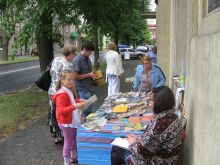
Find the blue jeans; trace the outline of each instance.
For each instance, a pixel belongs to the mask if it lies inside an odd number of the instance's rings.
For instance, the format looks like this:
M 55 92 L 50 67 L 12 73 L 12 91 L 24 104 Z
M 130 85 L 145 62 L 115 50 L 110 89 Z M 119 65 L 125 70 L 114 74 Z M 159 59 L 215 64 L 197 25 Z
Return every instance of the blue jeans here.
M 92 91 L 86 90 L 87 89 L 77 88 L 78 92 L 80 96 L 80 98 L 87 100 L 88 99 L 93 95 Z M 89 115 L 92 111 L 92 105 L 91 105 L 87 107 L 83 110 L 83 116 L 85 117 Z

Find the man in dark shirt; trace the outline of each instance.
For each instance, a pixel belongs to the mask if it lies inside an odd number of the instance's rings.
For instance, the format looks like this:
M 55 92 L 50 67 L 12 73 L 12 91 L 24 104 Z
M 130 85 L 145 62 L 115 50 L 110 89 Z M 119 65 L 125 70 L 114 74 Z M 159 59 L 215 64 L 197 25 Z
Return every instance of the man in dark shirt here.
M 94 46 L 92 42 L 84 42 L 81 48 L 81 53 L 74 58 L 73 63 L 74 70 L 74 74 L 76 81 L 75 81 L 78 92 L 79 92 L 80 98 L 85 99 L 87 99 L 91 97 L 93 93 L 94 87 L 94 81 L 92 80 L 96 79 L 96 75 L 93 73 L 92 69 L 92 65 L 90 60 L 89 57 L 94 50 Z M 91 113 L 92 109 L 91 108 L 93 107 L 89 106 L 83 112 L 83 117 L 85 117 Z

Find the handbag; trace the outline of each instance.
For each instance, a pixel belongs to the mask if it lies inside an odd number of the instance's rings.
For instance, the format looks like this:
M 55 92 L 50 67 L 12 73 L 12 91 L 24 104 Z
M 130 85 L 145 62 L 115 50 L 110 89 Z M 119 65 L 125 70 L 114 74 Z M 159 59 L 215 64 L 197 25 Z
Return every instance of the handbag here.
M 35 83 L 37 86 L 38 87 L 43 90 L 48 91 L 51 83 L 51 79 L 50 70 L 52 62 L 51 62 L 47 68 L 43 71 L 41 75 L 35 82 Z
M 95 73 L 97 78 L 94 80 L 95 85 L 98 86 L 106 84 L 105 83 L 103 75 L 101 70 L 99 69 L 94 72 Z

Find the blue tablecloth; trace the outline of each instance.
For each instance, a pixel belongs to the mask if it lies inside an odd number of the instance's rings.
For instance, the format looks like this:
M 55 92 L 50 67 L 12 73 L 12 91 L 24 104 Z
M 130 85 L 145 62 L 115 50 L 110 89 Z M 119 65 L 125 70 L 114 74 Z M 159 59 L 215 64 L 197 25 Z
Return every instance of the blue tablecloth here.
M 84 129 L 85 128 L 80 128 L 77 133 L 78 155 L 79 164 L 82 165 L 110 165 L 111 163 L 110 158 L 111 154 L 111 147 L 112 147 L 110 143 L 117 137 L 124 136 L 127 134 L 125 131 L 105 132 L 96 132 Z M 141 134 L 141 132 L 135 132 L 133 133 Z

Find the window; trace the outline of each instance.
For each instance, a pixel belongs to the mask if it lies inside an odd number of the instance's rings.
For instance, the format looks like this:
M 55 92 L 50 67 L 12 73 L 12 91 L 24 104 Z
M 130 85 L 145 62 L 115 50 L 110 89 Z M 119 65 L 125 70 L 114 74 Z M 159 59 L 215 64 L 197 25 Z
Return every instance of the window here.
M 208 13 L 209 13 L 216 9 L 220 7 L 220 0 L 208 0 Z
M 121 52 L 125 52 L 127 50 L 125 49 L 120 49 L 119 51 Z

